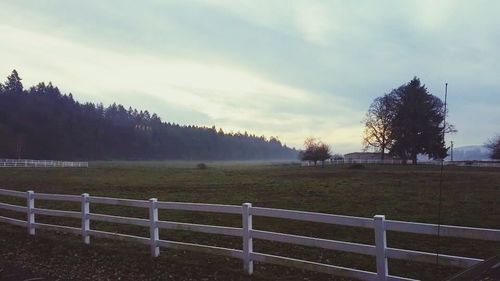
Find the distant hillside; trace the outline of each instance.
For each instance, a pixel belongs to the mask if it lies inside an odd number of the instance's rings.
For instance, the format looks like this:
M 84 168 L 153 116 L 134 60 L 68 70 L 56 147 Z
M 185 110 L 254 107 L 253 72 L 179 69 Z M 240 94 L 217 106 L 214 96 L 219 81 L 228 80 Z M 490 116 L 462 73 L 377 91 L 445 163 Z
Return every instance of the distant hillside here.
M 102 104 L 80 103 L 74 100 L 72 95 L 63 95 L 54 85 L 41 83 L 27 90 L 24 89 L 17 72 L 13 71 L 4 84 L 0 84 L 0 158 L 10 158 L 84 160 L 153 160 L 175 159 L 184 160 L 267 160 L 296 159 L 298 152 L 282 144 L 278 139 L 273 137 L 267 138 L 246 133 L 226 133 L 213 127 L 185 126 L 162 121 L 158 115 L 131 108 L 126 109 L 121 105 L 113 104 L 105 108 Z
M 482 145 L 472 145 L 470 146 L 466 146 L 454 148 L 454 161 L 479 160 L 485 160 L 490 158 L 490 150 L 484 146 Z M 447 160 L 450 160 L 450 157 L 448 157 Z

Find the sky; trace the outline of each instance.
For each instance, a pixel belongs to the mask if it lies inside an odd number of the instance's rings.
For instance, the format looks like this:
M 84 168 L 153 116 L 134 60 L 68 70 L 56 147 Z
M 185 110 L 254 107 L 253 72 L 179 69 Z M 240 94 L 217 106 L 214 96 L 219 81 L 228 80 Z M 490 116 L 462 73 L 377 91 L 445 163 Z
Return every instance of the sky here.
M 344 153 L 360 150 L 363 130 L 362 119 L 373 99 L 409 81 L 415 76 L 419 77 L 433 95 L 444 98 L 444 84 L 449 83 L 449 119 L 459 132 L 447 137 L 456 147 L 483 143 L 500 132 L 500 1 L 437 0 L 375 1 L 216 0 L 112 1 L 91 0 L 81 1 L 49 1 L 0 0 L 0 76 L 2 80 L 14 69 L 19 72 L 25 86 L 51 81 L 65 93 L 72 93 L 75 99 L 82 102 L 102 102 L 106 105 L 115 102 L 156 113 L 165 121 L 188 125 L 216 126 L 226 131 L 254 133 L 258 135 L 277 136 L 287 145 L 300 148 L 306 137 L 316 137 L 331 145 L 333 152 Z

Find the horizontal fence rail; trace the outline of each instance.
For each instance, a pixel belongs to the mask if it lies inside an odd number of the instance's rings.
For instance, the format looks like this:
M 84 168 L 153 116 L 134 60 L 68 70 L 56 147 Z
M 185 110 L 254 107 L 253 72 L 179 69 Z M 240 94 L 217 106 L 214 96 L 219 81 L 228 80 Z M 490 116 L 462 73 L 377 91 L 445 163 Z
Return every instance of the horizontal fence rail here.
M 212 212 L 220 213 L 237 214 L 241 214 L 242 212 L 241 206 L 227 205 L 211 204 L 191 203 L 169 202 L 157 202 L 157 208 L 159 209 L 182 210 L 189 211 Z
M 373 219 L 347 216 L 308 212 L 287 210 L 266 208 L 257 207 L 253 207 L 251 210 L 251 214 L 257 216 L 278 218 L 294 220 L 332 224 L 348 226 L 369 228 L 373 228 Z
M 0 209 L 26 214 L 28 219 L 22 220 L 0 216 L 0 222 L 25 227 L 30 235 L 35 235 L 36 229 L 51 230 L 78 235 L 82 237 L 84 243 L 90 244 L 90 237 L 103 238 L 134 242 L 148 245 L 151 249 L 151 256 L 158 257 L 161 248 L 193 251 L 242 259 L 244 272 L 252 275 L 254 262 L 267 263 L 292 267 L 363 280 L 415 280 L 409 278 L 389 275 L 388 258 L 427 263 L 434 263 L 439 258 L 439 264 L 465 268 L 481 263 L 481 259 L 440 254 L 387 247 L 386 232 L 390 231 L 429 235 L 437 235 L 438 227 L 441 236 L 500 242 L 500 229 L 491 229 L 444 225 L 388 220 L 383 216 L 378 215 L 373 218 L 367 218 L 288 210 L 254 207 L 248 202 L 241 206 L 212 204 L 169 202 L 161 202 L 154 198 L 147 200 L 128 199 L 91 196 L 87 194 L 73 195 L 38 193 L 31 191 L 23 192 L 4 189 L 0 189 L 0 196 L 25 198 L 27 204 L 23 206 L 0 202 Z M 252 216 L 312 222 L 373 229 L 375 234 L 375 244 L 371 245 L 310 237 L 252 229 Z M 253 239 L 277 242 L 358 254 L 375 257 L 377 268 L 376 273 L 362 270 L 261 253 L 253 251 Z M 240 215 L 242 219 L 242 227 L 232 227 L 186 223 L 158 220 L 158 209 L 220 213 Z M 242 250 L 159 239 L 159 229 L 180 230 L 212 234 L 242 237 Z M 149 208 L 149 219 L 90 213 L 90 203 L 143 208 Z M 96 221 L 149 227 L 150 238 L 90 229 L 90 221 Z M 50 200 L 81 203 L 81 212 L 38 208 L 35 207 L 35 200 Z M 35 215 L 75 218 L 81 220 L 81 228 L 39 223 L 35 219 Z
M 440 160 L 424 160 L 422 161 L 418 161 L 417 164 L 422 165 L 439 165 L 443 164 L 448 166 L 474 167 L 495 168 L 500 168 L 500 161 L 488 160 L 458 161 L 451 161 L 445 160 L 444 163 Z M 347 159 L 333 160 L 329 160 L 325 161 L 325 164 L 333 165 L 354 164 L 376 164 L 399 165 L 404 164 L 404 161 L 399 159 L 383 159 L 357 158 L 345 158 Z M 301 164 L 303 166 L 310 166 L 314 165 L 314 162 L 306 161 L 302 161 Z M 408 161 L 407 164 L 411 163 L 411 161 Z
M 41 167 L 39 168 L 58 167 L 78 167 L 80 168 L 85 167 L 85 168 L 89 166 L 88 162 L 78 162 L 66 161 L 44 160 L 18 159 L 0 159 L 0 168 L 5 167 L 21 167 L 19 168 L 25 167 L 36 168 Z
M 149 208 L 149 202 L 146 200 L 124 199 L 114 198 L 102 197 L 98 197 L 90 196 L 89 198 L 89 202 L 92 203 L 101 204 L 112 205 L 127 206 L 132 207 Z

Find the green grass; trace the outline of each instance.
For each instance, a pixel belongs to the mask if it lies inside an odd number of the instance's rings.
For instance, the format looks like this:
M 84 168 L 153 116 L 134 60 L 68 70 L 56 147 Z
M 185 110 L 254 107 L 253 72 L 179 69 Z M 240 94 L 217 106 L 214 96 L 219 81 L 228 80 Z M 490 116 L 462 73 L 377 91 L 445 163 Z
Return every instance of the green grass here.
M 24 191 L 30 189 L 39 192 L 74 194 L 88 193 L 98 196 L 144 199 L 155 197 L 162 201 L 172 201 L 235 204 L 250 202 L 257 206 L 367 217 L 382 213 L 387 219 L 437 223 L 438 208 L 439 166 L 370 166 L 366 169 L 354 170 L 341 166 L 321 168 L 280 165 L 207 163 L 209 168 L 205 170 L 196 169 L 196 163 L 186 162 L 95 162 L 87 169 L 0 169 L 0 186 Z M 2 224 L 0 235 L 8 246 L 20 250 L 26 242 L 36 248 L 37 255 L 50 256 L 45 259 L 63 268 L 72 260 L 85 264 L 85 252 L 103 263 L 116 266 L 111 257 L 122 264 L 112 273 L 107 269 L 104 274 L 113 274 L 143 279 L 169 279 L 168 274 L 172 274 L 172 280 L 200 280 L 205 277 L 209 280 L 250 280 L 242 273 L 240 261 L 201 254 L 164 250 L 158 259 L 150 260 L 147 247 L 94 239 L 90 248 L 83 247 L 77 237 L 69 237 L 42 231 L 36 238 L 27 238 L 23 229 Z M 446 167 L 443 182 L 442 223 L 475 227 L 500 228 L 500 169 Z M 322 238 L 373 244 L 373 231 L 362 229 L 255 217 L 253 228 Z M 255 251 L 374 271 L 375 263 L 372 257 L 269 242 L 255 241 Z M 441 251 L 447 254 L 486 258 L 500 253 L 500 243 L 446 238 L 441 238 Z M 425 264 L 390 260 L 390 274 L 429 280 L 439 280 L 456 273 L 459 269 Z M 334 280 L 331 276 L 263 264 L 257 266 L 252 280 Z M 237 216 L 174 211 L 161 211 L 159 219 L 241 227 L 241 218 Z M 241 239 L 179 231 L 161 231 L 161 238 L 228 247 L 241 248 Z M 389 232 L 388 246 L 416 250 L 436 252 L 437 238 L 428 236 L 395 233 Z M 92 212 L 147 218 L 147 210 L 132 208 L 93 205 Z M 92 222 L 92 228 L 148 236 L 146 228 Z M 79 210 L 79 204 L 53 202 L 36 202 L 41 207 Z M 40 221 L 78 226 L 78 220 L 40 217 Z M 78 258 L 67 259 L 64 249 L 76 254 Z M 2 197 L 2 202 L 23 202 Z M 0 210 L 0 215 L 17 215 Z M 63 249 L 52 245 L 65 245 Z

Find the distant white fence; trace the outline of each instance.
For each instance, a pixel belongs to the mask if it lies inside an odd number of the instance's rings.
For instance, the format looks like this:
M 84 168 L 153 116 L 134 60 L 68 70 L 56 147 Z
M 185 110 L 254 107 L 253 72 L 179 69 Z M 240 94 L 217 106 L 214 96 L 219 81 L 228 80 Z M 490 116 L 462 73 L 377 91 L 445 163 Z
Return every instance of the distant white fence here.
M 383 159 L 385 160 L 377 159 L 346 159 L 342 160 L 332 160 L 331 163 L 334 164 L 403 164 L 403 160 L 393 159 Z
M 325 165 L 332 165 L 353 164 L 383 164 L 398 165 L 403 164 L 403 160 L 391 159 L 383 159 L 385 160 L 377 159 L 344 159 L 340 160 L 327 160 L 325 161 Z M 314 166 L 314 162 L 310 161 L 302 161 L 301 165 L 304 166 Z M 322 165 L 321 161 L 318 161 L 317 165 Z
M 445 165 L 465 166 L 466 167 L 491 167 L 500 168 L 500 161 L 455 161 L 451 162 L 446 160 Z
M 438 225 L 432 224 L 387 220 L 381 215 L 367 218 L 257 207 L 253 207 L 249 202 L 241 206 L 174 202 L 161 202 L 154 198 L 147 200 L 137 200 L 89 196 L 88 194 L 76 195 L 44 194 L 31 191 L 23 192 L 0 189 L 0 195 L 17 197 L 26 199 L 26 206 L 0 203 L 0 209 L 26 213 L 27 221 L 0 216 L 0 222 L 26 227 L 29 234 L 35 235 L 35 229 L 46 229 L 81 235 L 84 243 L 89 245 L 91 236 L 131 241 L 149 245 L 152 256 L 157 257 L 160 253 L 160 248 L 164 248 L 195 251 L 241 259 L 245 273 L 252 274 L 254 261 L 298 268 L 340 276 L 366 280 L 415 280 L 413 279 L 389 275 L 388 266 L 388 258 L 431 263 L 435 263 L 438 254 L 387 247 L 386 232 L 391 231 L 433 235 L 438 234 Z M 374 229 L 375 237 L 374 245 L 354 243 L 294 235 L 253 229 L 252 216 L 268 217 L 340 225 L 354 227 Z M 253 251 L 253 239 L 264 240 L 353 253 L 376 257 L 377 272 L 373 272 L 261 253 Z M 158 209 L 181 210 L 233 214 L 242 215 L 242 228 L 162 221 L 158 217 Z M 184 230 L 205 233 L 242 237 L 242 250 L 164 240 L 159 239 L 159 229 L 167 229 Z M 500 241 L 500 230 L 446 225 L 441 225 L 439 232 L 443 236 L 494 241 Z M 145 208 L 149 208 L 149 219 L 134 218 L 90 213 L 90 203 Z M 90 220 L 149 227 L 150 237 L 144 237 L 94 230 L 90 228 Z M 34 200 L 51 200 L 71 202 L 80 202 L 81 212 L 36 208 Z M 439 264 L 466 268 L 483 261 L 482 259 L 439 254 Z M 81 220 L 81 228 L 39 223 L 35 219 L 36 215 L 77 218 Z
M 19 159 L 0 159 L 0 168 L 3 167 L 88 167 L 88 162 L 77 162 L 65 161 L 45 160 L 41 160 Z
M 377 159 L 346 159 L 342 160 L 335 160 L 327 161 L 324 163 L 333 165 L 344 164 L 380 164 L 399 165 L 403 164 L 403 160 L 393 159 L 383 159 L 385 160 Z M 469 167 L 500 167 L 500 161 L 445 161 L 443 165 L 449 165 Z M 439 160 L 428 160 L 426 161 L 418 161 L 417 164 L 422 165 L 440 165 L 443 163 Z M 307 162 L 303 162 L 303 166 L 308 166 L 311 164 Z M 407 163 L 411 163 L 410 161 Z

